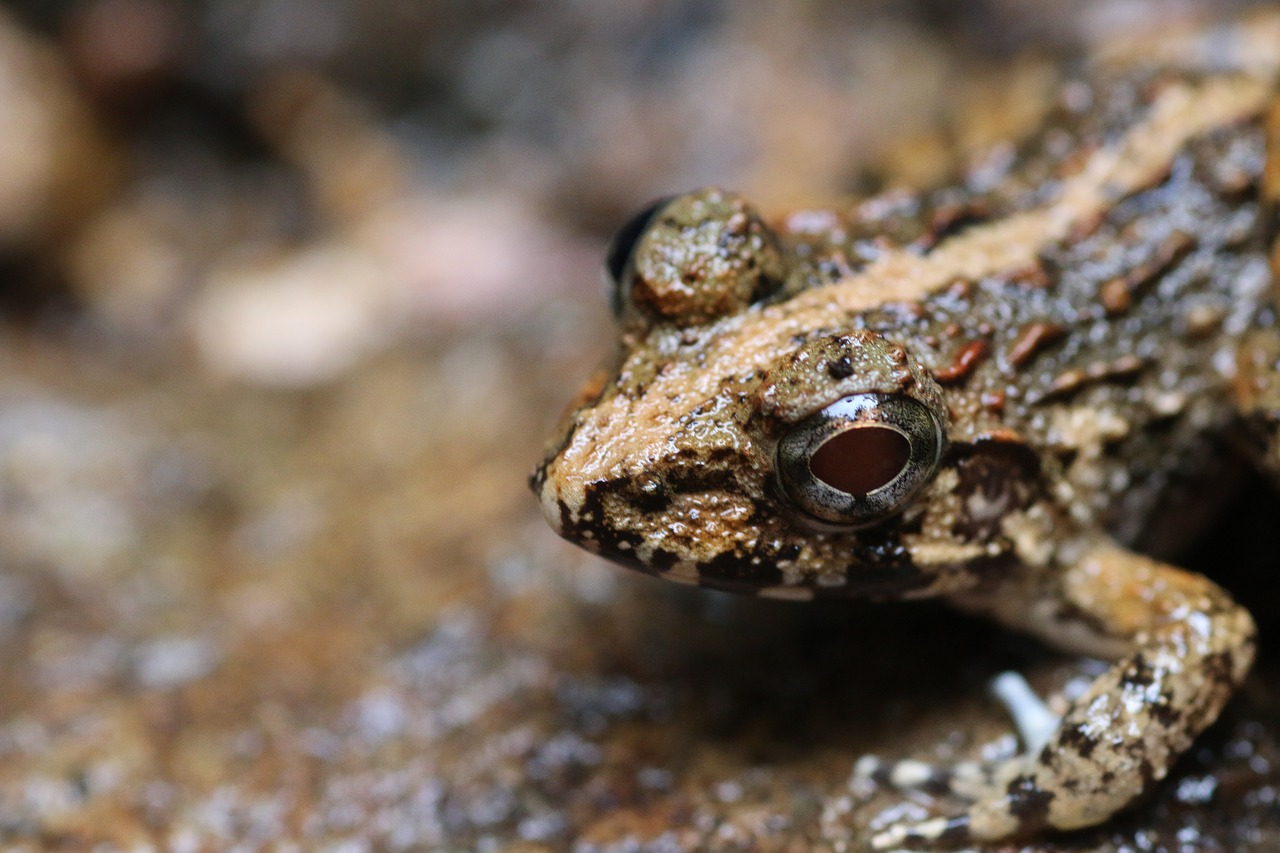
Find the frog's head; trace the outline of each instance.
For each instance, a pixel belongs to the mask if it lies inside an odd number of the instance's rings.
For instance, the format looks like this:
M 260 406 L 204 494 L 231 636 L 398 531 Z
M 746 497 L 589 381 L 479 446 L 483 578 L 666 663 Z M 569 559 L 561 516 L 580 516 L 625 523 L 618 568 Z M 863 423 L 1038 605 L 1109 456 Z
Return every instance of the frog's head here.
M 622 339 L 621 360 L 595 380 L 567 413 L 563 431 L 530 481 L 551 524 L 562 536 L 602 555 L 661 576 L 718 588 L 799 599 L 823 591 L 889 596 L 937 592 L 974 565 L 1002 556 L 990 542 L 990 518 L 967 517 L 971 510 L 993 514 L 990 502 L 965 500 L 965 450 L 949 447 L 950 414 L 942 391 L 927 368 L 891 333 L 866 329 L 862 312 L 848 310 L 836 297 L 847 283 L 815 283 L 812 247 L 788 246 L 740 198 L 718 190 L 705 190 L 652 206 L 621 230 L 609 253 L 608 266 Z

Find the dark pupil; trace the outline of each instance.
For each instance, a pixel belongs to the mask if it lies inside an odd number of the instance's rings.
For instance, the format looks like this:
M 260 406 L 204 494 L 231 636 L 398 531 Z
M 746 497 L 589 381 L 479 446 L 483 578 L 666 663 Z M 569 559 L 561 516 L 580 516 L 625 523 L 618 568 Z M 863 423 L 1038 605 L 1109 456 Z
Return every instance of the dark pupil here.
M 888 484 L 898 476 L 909 461 L 910 445 L 906 438 L 896 430 L 875 426 L 864 426 L 849 429 L 824 442 L 811 456 L 809 466 L 813 475 L 837 490 L 854 495 L 865 495 Z

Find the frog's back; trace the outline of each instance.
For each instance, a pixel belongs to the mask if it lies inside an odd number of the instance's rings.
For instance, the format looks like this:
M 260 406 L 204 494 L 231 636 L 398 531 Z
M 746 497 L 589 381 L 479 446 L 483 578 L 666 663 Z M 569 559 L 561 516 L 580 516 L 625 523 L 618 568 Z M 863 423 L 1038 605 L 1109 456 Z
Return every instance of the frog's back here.
M 1221 449 L 1223 432 L 1233 428 L 1237 357 L 1250 334 L 1275 325 L 1270 255 L 1275 233 L 1274 204 L 1268 199 L 1268 121 L 1274 121 L 1276 94 L 1271 77 L 1232 71 L 1214 73 L 1142 68 L 1067 86 L 1048 129 L 1007 159 L 1008 173 L 994 175 L 988 163 L 948 189 L 913 200 L 915 252 L 951 254 L 955 271 L 947 285 L 905 305 L 892 302 L 863 311 L 858 321 L 903 341 L 943 385 L 960 441 L 995 434 L 1032 449 L 1078 517 L 1101 521 L 1128 542 L 1135 537 L 1173 485 L 1185 482 Z M 1014 221 L 1040 216 L 1071 218 L 1072 193 L 1091 168 L 1109 168 L 1116 174 L 1096 187 L 1103 196 L 1064 232 L 1046 229 L 1013 266 L 996 262 L 972 276 L 973 255 L 991 250 L 981 231 L 1005 229 L 1020 240 Z M 876 215 L 900 216 L 903 205 L 863 204 L 853 232 L 877 232 Z M 1203 105 L 1234 102 L 1238 106 L 1206 122 Z

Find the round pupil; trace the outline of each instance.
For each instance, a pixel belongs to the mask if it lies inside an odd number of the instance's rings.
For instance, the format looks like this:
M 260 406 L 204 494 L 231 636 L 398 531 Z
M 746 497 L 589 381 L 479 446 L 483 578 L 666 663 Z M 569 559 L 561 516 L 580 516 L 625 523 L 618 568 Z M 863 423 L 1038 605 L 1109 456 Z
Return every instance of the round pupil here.
M 822 444 L 811 456 L 809 466 L 813 475 L 837 490 L 854 495 L 865 495 L 888 484 L 898 476 L 909 461 L 910 445 L 907 439 L 896 430 L 875 426 L 865 426 L 849 429 L 834 436 Z

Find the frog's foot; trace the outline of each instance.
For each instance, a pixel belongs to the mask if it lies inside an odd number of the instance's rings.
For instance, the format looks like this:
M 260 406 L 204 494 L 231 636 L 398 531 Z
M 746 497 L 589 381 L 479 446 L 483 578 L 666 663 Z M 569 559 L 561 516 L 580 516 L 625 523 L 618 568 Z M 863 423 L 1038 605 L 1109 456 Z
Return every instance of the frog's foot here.
M 1027 754 L 1000 761 L 964 761 L 943 767 L 912 760 L 880 764 L 870 757 L 860 760 L 854 774 L 898 788 L 954 797 L 971 804 L 964 812 L 914 823 L 897 823 L 873 837 L 871 843 L 875 849 L 889 849 L 912 843 L 927 845 L 943 842 L 963 843 L 988 837 L 1003 837 L 989 812 L 991 803 L 1002 803 L 1019 780 L 1027 776 L 1037 759 L 1037 754 Z M 1003 815 L 995 815 L 994 820 L 1004 821 Z
M 1253 659 L 1255 627 L 1249 615 L 1209 580 L 1105 544 L 1090 547 L 1075 564 L 1059 574 L 1019 579 L 997 593 L 965 599 L 962 604 L 1038 634 L 1064 648 L 1116 661 L 1071 704 L 1040 750 L 1008 761 L 986 774 L 990 780 L 963 812 L 920 822 L 895 824 L 871 839 L 875 849 L 993 841 L 1049 829 L 1067 830 L 1097 825 L 1129 805 L 1161 779 L 1197 735 L 1214 720 L 1244 678 Z
M 856 763 L 853 772 L 853 779 L 872 781 L 876 786 L 923 792 L 933 795 L 952 795 L 968 800 L 978 799 L 993 786 L 998 763 L 974 761 L 965 761 L 943 765 L 912 759 L 885 761 L 874 755 L 865 755 Z
M 1027 754 L 999 763 L 972 763 L 974 776 L 966 780 L 954 774 L 952 792 L 971 800 L 972 804 L 964 812 L 915 822 L 896 823 L 871 838 L 871 846 L 878 850 L 896 849 L 906 846 L 964 845 L 977 841 L 990 841 L 1031 833 L 1052 824 L 1044 820 L 1046 805 L 1053 797 L 1052 793 L 1039 788 L 1035 780 L 1036 766 L 1043 758 L 1036 754 Z
M 855 766 L 853 776 L 855 780 L 870 780 L 877 785 L 924 792 L 936 795 L 950 795 L 971 801 L 989 796 L 990 792 L 1017 776 L 1024 766 L 1042 749 L 1058 726 L 1060 718 L 1037 696 L 1021 675 L 1015 672 L 1006 672 L 994 679 L 990 691 L 1003 704 L 1018 730 L 1024 749 L 1022 757 L 988 761 L 964 761 L 942 765 L 911 759 L 886 762 L 873 755 L 864 756 Z

